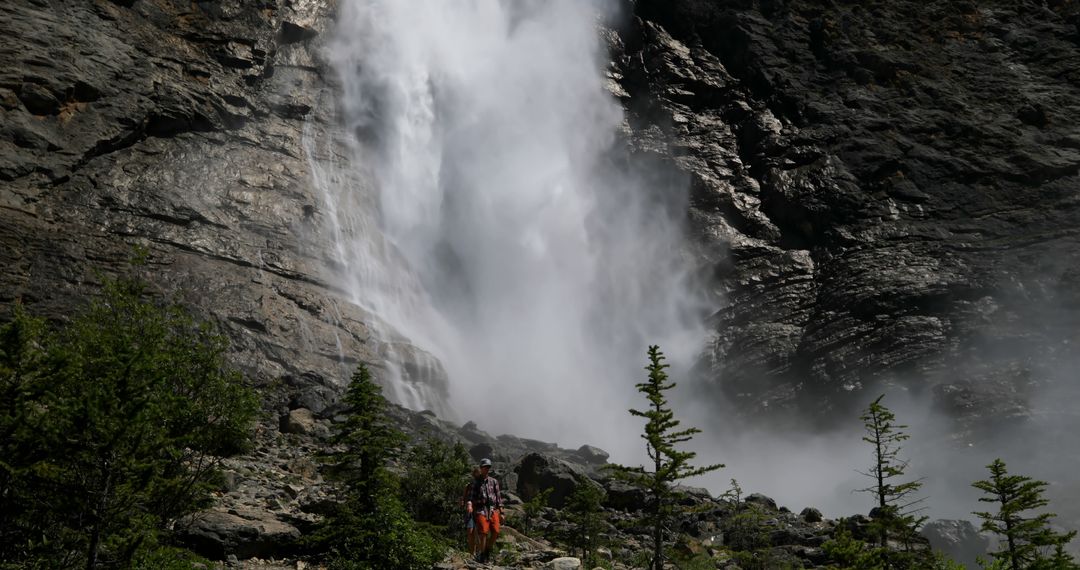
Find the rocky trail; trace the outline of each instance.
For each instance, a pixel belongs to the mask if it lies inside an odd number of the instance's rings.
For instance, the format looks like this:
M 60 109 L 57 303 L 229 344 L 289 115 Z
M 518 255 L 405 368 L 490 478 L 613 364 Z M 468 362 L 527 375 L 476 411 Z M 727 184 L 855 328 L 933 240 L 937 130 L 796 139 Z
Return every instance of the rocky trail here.
M 575 570 L 581 562 L 565 544 L 550 541 L 542 536 L 565 536 L 568 524 L 561 513 L 567 497 L 580 485 L 594 485 L 604 490 L 603 511 L 605 539 L 598 553 L 612 568 L 626 570 L 636 566 L 628 561 L 647 548 L 649 534 L 631 523 L 645 501 L 644 491 L 615 480 L 601 470 L 608 457 L 602 450 L 586 445 L 572 451 L 553 444 L 506 435 L 490 436 L 471 422 L 459 427 L 440 419 L 430 412 L 418 413 L 394 406 L 390 413 L 414 443 L 430 438 L 465 445 L 474 460 L 491 457 L 507 503 L 507 519 L 495 559 L 488 566 L 468 559 L 460 552 L 452 553 L 435 567 L 439 570 L 489 568 Z M 333 494 L 315 457 L 339 412 L 333 409 L 319 417 L 300 407 L 282 418 L 281 431 L 262 430 L 257 451 L 251 455 L 225 460 L 226 485 L 212 510 L 196 515 L 179 534 L 184 544 L 201 554 L 229 566 L 246 569 L 318 568 L 318 563 L 295 558 L 294 542 L 320 518 Z M 705 489 L 684 487 L 687 515 L 680 518 L 679 531 L 687 538 L 676 547 L 688 555 L 707 555 L 719 568 L 738 567 L 730 549 L 754 549 L 760 559 L 779 567 L 824 568 L 829 558 L 821 546 L 834 535 L 840 521 L 828 519 L 816 508 L 804 507 L 798 514 L 760 493 L 748 493 L 735 504 L 730 497 L 718 498 Z M 968 521 L 935 521 L 927 526 L 925 542 L 965 560 L 986 551 L 987 541 Z M 548 505 L 531 524 L 530 536 L 523 533 L 523 501 L 543 489 L 551 489 Z M 856 514 L 843 522 L 856 537 L 866 537 L 870 519 Z

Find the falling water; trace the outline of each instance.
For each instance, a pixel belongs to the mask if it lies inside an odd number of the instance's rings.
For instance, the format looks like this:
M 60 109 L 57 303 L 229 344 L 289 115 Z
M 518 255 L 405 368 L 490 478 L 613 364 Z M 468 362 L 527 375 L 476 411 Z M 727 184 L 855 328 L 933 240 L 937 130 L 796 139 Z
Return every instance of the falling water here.
M 317 176 L 316 183 L 326 193 L 338 242 L 335 256 L 345 268 L 354 300 L 390 325 L 383 335 L 399 334 L 439 358 L 449 377 L 449 405 L 463 418 L 475 419 L 482 428 L 574 444 L 588 442 L 617 448 L 632 421 L 625 409 L 639 404 L 633 384 L 642 380 L 646 345 L 658 342 L 674 360 L 688 359 L 699 347 L 698 304 L 687 288 L 680 249 L 685 189 L 644 183 L 617 136 L 625 125 L 620 104 L 603 88 L 608 57 L 598 24 L 614 8 L 601 2 L 468 0 L 459 2 L 394 0 L 343 0 L 329 56 L 343 86 L 338 103 L 353 150 L 346 167 L 369 175 L 371 186 L 349 182 L 357 177 Z M 413 392 L 409 406 L 431 407 L 437 392 Z

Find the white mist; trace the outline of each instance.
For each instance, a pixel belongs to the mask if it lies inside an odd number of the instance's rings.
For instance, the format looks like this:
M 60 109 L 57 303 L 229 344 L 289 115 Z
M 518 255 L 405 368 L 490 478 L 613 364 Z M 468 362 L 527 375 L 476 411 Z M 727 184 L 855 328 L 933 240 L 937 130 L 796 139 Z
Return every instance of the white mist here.
M 642 404 L 633 384 L 643 380 L 647 344 L 660 344 L 675 364 L 689 361 L 701 348 L 700 303 L 688 289 L 680 249 L 686 194 L 683 183 L 670 188 L 647 186 L 618 162 L 617 134 L 623 125 L 622 108 L 603 85 L 608 57 L 597 26 L 609 5 L 593 2 L 343 0 L 329 54 L 342 85 L 341 106 L 348 133 L 355 137 L 351 168 L 367 170 L 376 186 L 370 201 L 362 187 L 341 182 L 348 177 L 322 176 L 315 181 L 325 191 L 340 241 L 336 255 L 349 274 L 352 297 L 393 327 L 384 335 L 399 333 L 440 359 L 449 377 L 449 406 L 460 418 L 476 420 L 482 429 L 556 441 L 567 447 L 591 442 L 622 456 L 643 454 L 639 423 L 626 410 Z M 442 408 L 438 392 L 408 389 L 396 397 L 413 408 Z

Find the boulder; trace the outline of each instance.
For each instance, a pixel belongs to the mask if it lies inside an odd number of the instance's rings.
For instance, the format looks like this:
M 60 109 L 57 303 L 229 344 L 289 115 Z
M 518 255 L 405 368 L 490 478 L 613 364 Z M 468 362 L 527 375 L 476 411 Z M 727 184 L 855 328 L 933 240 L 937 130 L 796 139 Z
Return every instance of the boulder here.
M 469 454 L 476 463 L 485 458 L 492 458 L 494 453 L 494 448 L 489 442 L 483 442 L 472 446 L 469 450 Z
M 583 445 L 576 451 L 576 455 L 588 464 L 598 465 L 602 465 L 608 462 L 609 454 L 605 451 L 596 447 L 588 445 Z
M 325 492 L 322 488 L 316 487 L 307 487 L 299 492 L 296 498 L 300 511 L 306 513 L 320 515 L 324 516 L 330 514 L 337 503 L 334 499 Z
M 544 566 L 545 569 L 554 570 L 580 570 L 583 566 L 580 559 L 573 557 L 560 557 L 551 561 Z
M 843 519 L 843 525 L 852 535 L 852 537 L 858 540 L 867 540 L 871 538 L 870 529 L 871 520 L 867 517 L 863 515 L 854 515 Z
M 310 410 L 314 416 L 321 417 L 337 403 L 341 389 L 336 387 L 322 375 L 309 371 L 300 374 L 287 376 L 284 380 L 291 393 L 289 403 L 289 408 L 305 408 Z
M 291 525 L 280 521 L 271 513 L 256 509 L 234 510 L 228 512 L 216 511 L 205 511 L 188 517 L 177 523 L 177 537 L 182 544 L 200 555 L 221 561 L 230 555 L 242 558 L 279 556 L 288 550 L 300 536 L 299 530 Z
M 679 499 L 679 504 L 690 507 L 700 505 L 704 503 L 713 501 L 711 493 L 705 488 L 686 486 L 680 485 L 676 485 L 673 490 L 682 495 Z
M 759 493 L 754 493 L 745 497 L 744 502 L 748 504 L 758 505 L 767 511 L 774 512 L 778 510 L 776 502 L 771 498 Z
M 802 510 L 799 515 L 802 520 L 809 523 L 815 523 L 823 521 L 823 516 L 820 510 L 812 507 L 807 507 Z
M 487 432 L 480 430 L 474 421 L 468 421 L 463 425 L 459 431 L 459 434 L 468 441 L 473 444 L 478 444 L 492 441 L 494 439 Z
M 309 435 L 316 432 L 316 423 L 312 411 L 306 408 L 299 408 L 292 410 L 282 418 L 281 425 L 281 431 L 294 434 Z
M 630 485 L 624 482 L 616 480 L 609 480 L 604 483 L 606 494 L 603 505 L 608 508 L 627 511 L 633 511 L 640 510 L 645 504 L 646 498 L 646 494 L 644 490 L 638 487 Z
M 970 568 L 976 567 L 976 559 L 981 556 L 985 556 L 990 546 L 990 541 L 988 537 L 979 533 L 974 524 L 966 520 L 950 520 L 940 519 L 929 522 L 923 526 L 920 532 L 929 542 L 932 548 L 942 551 L 955 561 L 965 565 Z
M 520 497 L 526 501 L 548 488 L 553 489 L 549 498 L 549 505 L 555 508 L 563 508 L 567 499 L 580 484 L 596 484 L 587 476 L 582 468 L 560 459 L 540 453 L 535 452 L 527 455 L 513 468 L 517 476 L 516 491 Z

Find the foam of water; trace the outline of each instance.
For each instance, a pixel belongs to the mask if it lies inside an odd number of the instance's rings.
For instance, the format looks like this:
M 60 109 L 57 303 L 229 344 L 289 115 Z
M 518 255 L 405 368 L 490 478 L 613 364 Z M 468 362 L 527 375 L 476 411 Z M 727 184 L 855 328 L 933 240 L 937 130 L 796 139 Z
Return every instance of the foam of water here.
M 347 167 L 371 172 L 375 194 L 331 176 L 315 177 L 325 194 L 339 238 L 335 255 L 350 276 L 347 286 L 356 301 L 378 315 L 397 332 L 437 357 L 449 374 L 449 405 L 463 418 L 475 419 L 483 429 L 559 441 L 567 446 L 588 442 L 614 449 L 643 446 L 632 435 L 641 429 L 625 410 L 641 404 L 633 385 L 643 379 L 646 345 L 657 342 L 676 362 L 688 360 L 700 347 L 702 335 L 680 255 L 680 222 L 686 207 L 685 188 L 646 184 L 621 157 L 617 135 L 623 123 L 622 108 L 603 87 L 607 55 L 598 28 L 598 17 L 612 8 L 602 3 L 567 0 L 544 2 L 484 0 L 343 0 L 329 56 L 343 86 L 339 106 L 355 151 Z M 433 407 L 435 394 L 414 393 L 408 406 Z

